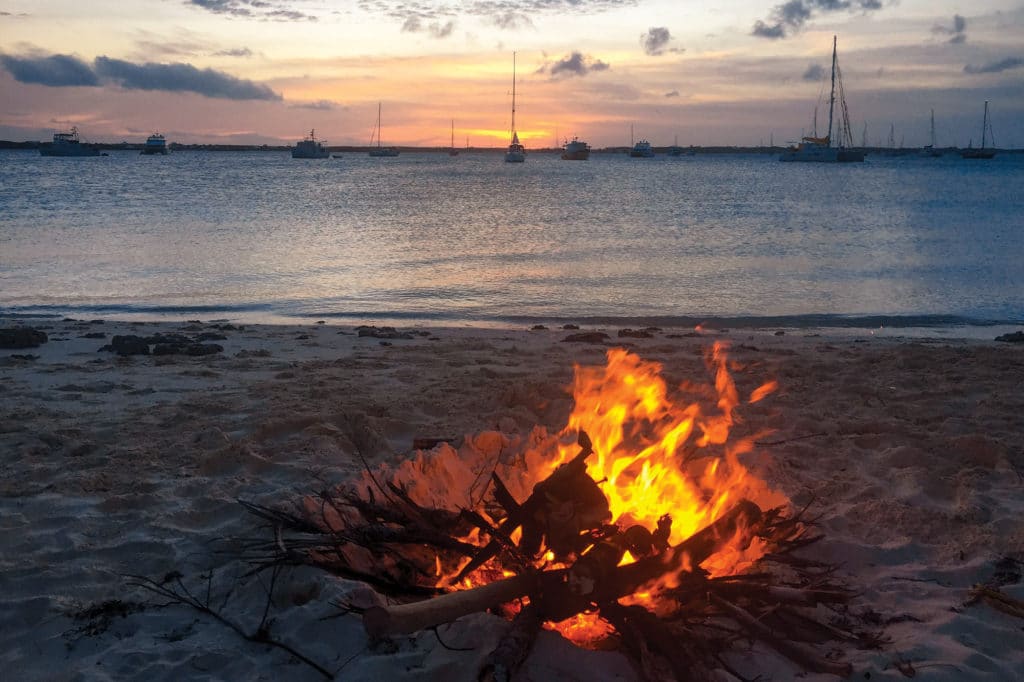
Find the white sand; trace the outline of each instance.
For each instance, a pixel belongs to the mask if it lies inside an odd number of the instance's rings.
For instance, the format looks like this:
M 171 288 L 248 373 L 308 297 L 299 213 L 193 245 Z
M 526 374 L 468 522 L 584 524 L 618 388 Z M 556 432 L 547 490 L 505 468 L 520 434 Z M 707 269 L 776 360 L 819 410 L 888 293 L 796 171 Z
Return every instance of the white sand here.
M 246 642 L 216 620 L 182 606 L 157 607 L 160 600 L 125 583 L 125 573 L 159 578 L 174 570 L 205 596 L 204 571 L 215 569 L 211 589 L 219 595 L 245 570 L 235 541 L 267 535 L 235 501 L 239 497 L 270 505 L 349 479 L 361 472 L 345 433 L 354 422 L 376 434 L 375 462 L 409 457 L 413 437 L 459 437 L 491 429 L 523 434 L 538 424 L 556 432 L 568 416 L 573 363 L 601 364 L 603 346 L 561 343 L 562 330 L 429 329 L 414 339 L 382 342 L 333 325 L 255 326 L 225 332 L 224 353 L 205 357 L 116 355 L 96 352 L 108 339 L 79 338 L 88 332 L 148 334 L 175 331 L 187 325 L 30 321 L 51 336 L 39 349 L 0 351 L 0 664 L 7 680 L 315 680 L 323 677 L 279 650 Z M 1024 680 L 1024 622 L 982 604 L 964 607 L 970 586 L 988 580 L 1001 556 L 1024 559 L 1024 347 L 991 342 L 814 335 L 807 331 L 739 331 L 694 337 L 666 329 L 652 339 L 625 339 L 643 358 L 663 362 L 668 380 L 705 379 L 701 353 L 715 337 L 731 340 L 736 382 L 748 392 L 767 378 L 777 378 L 781 390 L 761 403 L 743 406 L 740 435 L 773 430 L 753 461 L 758 470 L 798 506 L 813 500 L 826 539 L 805 553 L 841 565 L 840 577 L 862 593 L 853 603 L 854 612 L 875 611 L 892 641 L 880 651 L 843 650 L 855 671 L 850 679 L 903 680 L 898 664 L 908 663 L 926 680 Z M 364 588 L 305 567 L 280 576 L 270 631 L 345 680 L 470 680 L 506 626 L 498 617 L 479 615 L 441 629 L 446 645 L 473 649 L 453 653 L 430 631 L 370 650 L 357 616 L 336 617 L 332 602 Z M 552 632 L 543 634 L 521 677 L 525 680 L 630 680 L 635 676 L 621 654 L 577 650 Z M 229 600 L 224 613 L 254 632 L 263 613 L 264 584 L 249 578 Z M 787 680 L 800 671 L 761 645 L 734 653 L 734 665 Z M 74 618 L 108 599 L 134 606 L 125 618 Z M 1005 593 L 1024 599 L 1024 583 L 1005 586 Z M 10 359 L 13 354 L 39 355 L 35 361 Z

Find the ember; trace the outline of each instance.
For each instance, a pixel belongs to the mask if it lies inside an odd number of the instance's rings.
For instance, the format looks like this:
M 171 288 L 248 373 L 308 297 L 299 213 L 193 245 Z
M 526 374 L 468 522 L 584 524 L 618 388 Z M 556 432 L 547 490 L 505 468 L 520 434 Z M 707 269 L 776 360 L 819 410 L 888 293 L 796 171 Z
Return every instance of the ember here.
M 574 407 L 564 432 L 553 436 L 539 428 L 519 441 L 491 431 L 469 439 L 457 450 L 446 440 L 393 470 L 369 471 L 357 486 L 305 500 L 304 518 L 286 517 L 288 527 L 322 537 L 281 548 L 297 558 L 368 582 L 395 596 L 436 595 L 423 601 L 365 609 L 363 625 L 373 638 L 412 632 L 491 608 L 513 619 L 511 631 L 491 657 L 486 674 L 507 678 L 525 658 L 540 626 L 552 627 L 584 646 L 615 632 L 649 678 L 660 668 L 675 672 L 707 669 L 714 654 L 735 636 L 696 637 L 697 623 L 727 617 L 757 638 L 768 639 L 762 618 L 781 619 L 786 613 L 779 605 L 845 601 L 849 595 L 817 576 L 812 590 L 777 585 L 771 573 L 751 573 L 751 567 L 785 555 L 789 575 L 805 586 L 812 581 L 789 551 L 814 541 L 801 519 L 784 516 L 788 500 L 746 469 L 739 458 L 752 449 L 752 437 L 730 438 L 741 399 L 729 371 L 725 345 L 716 343 L 706 358 L 714 386 L 684 383 L 671 392 L 661 376 L 661 366 L 620 349 L 610 350 L 606 367 L 575 367 Z M 823 659 L 799 643 L 787 641 L 775 648 L 812 670 L 842 673 L 847 666 Z M 753 390 L 748 400 L 755 403 L 775 389 L 772 381 Z M 709 651 L 694 651 L 682 642 L 709 642 Z

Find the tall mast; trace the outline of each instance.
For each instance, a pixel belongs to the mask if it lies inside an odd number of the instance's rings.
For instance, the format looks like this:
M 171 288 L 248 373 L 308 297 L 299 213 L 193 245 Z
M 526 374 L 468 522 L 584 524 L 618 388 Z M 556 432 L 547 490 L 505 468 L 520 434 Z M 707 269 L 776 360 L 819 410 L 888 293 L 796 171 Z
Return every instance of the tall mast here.
M 515 70 L 516 64 L 516 54 L 514 51 L 513 56 L 513 78 L 512 101 L 512 132 L 513 138 L 515 135 L 515 106 L 516 84 Z
M 378 147 L 381 147 L 381 101 L 378 104 L 378 116 L 377 127 Z
M 931 110 L 931 115 L 930 119 L 931 123 L 930 127 L 931 145 L 934 149 L 936 141 L 935 132 L 934 113 L 934 109 Z
M 989 103 L 987 99 L 984 103 L 983 126 L 983 132 L 982 137 L 981 148 L 984 149 L 985 148 L 986 134 L 988 125 L 987 121 L 988 109 L 988 105 Z
M 835 98 L 836 59 L 836 36 L 834 35 L 832 63 L 831 82 L 831 87 L 829 111 L 829 119 L 828 132 L 829 146 L 831 146 L 831 142 L 833 121 L 833 113 Z

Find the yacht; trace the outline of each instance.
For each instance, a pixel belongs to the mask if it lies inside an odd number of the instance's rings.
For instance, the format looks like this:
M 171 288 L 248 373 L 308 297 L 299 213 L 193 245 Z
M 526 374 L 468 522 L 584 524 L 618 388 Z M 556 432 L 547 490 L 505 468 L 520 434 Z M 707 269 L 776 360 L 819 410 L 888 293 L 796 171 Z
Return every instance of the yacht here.
M 375 148 L 372 147 L 374 134 L 371 134 L 371 148 L 368 154 L 371 157 L 397 157 L 400 153 L 397 147 L 392 146 L 388 147 L 381 146 L 381 104 L 379 101 L 378 106 L 378 116 L 375 130 L 377 145 Z
M 513 78 L 512 101 L 512 137 L 504 158 L 506 162 L 515 163 L 521 163 L 525 161 L 526 152 L 524 146 L 520 143 L 517 132 L 515 128 L 515 105 L 516 89 L 515 66 L 515 52 L 513 55 Z
M 575 136 L 572 141 L 564 144 L 561 159 L 566 160 L 588 160 L 591 150 L 589 145 L 586 142 L 580 141 Z
M 833 42 L 832 67 L 832 88 L 830 93 L 828 134 L 823 137 L 803 137 L 799 143 L 789 148 L 781 155 L 779 160 L 785 162 L 864 162 L 864 151 L 852 149 L 852 142 L 849 126 L 849 118 L 843 91 L 841 75 L 837 62 L 837 41 L 834 35 Z M 840 121 L 839 146 L 832 147 L 832 138 L 835 108 L 837 97 L 837 82 L 840 108 Z
M 330 153 L 323 141 L 318 141 L 315 137 L 315 129 L 311 129 L 309 136 L 303 140 L 298 142 L 291 152 L 292 158 L 303 159 L 325 159 L 330 157 Z
M 41 144 L 39 149 L 41 156 L 66 157 L 87 157 L 100 156 L 99 150 L 83 145 L 80 140 L 77 127 L 72 127 L 70 131 L 54 133 L 52 142 Z
M 155 133 L 148 137 L 144 146 L 140 153 L 142 155 L 164 155 L 168 154 L 168 147 L 164 136 L 158 133 Z
M 973 148 L 973 143 L 971 142 L 968 148 L 960 151 L 961 157 L 967 159 L 990 159 L 994 158 L 996 151 L 994 147 L 990 147 L 986 148 L 986 134 L 991 132 L 991 125 L 988 115 L 988 103 L 987 99 L 984 104 L 983 124 L 983 128 L 980 148 Z

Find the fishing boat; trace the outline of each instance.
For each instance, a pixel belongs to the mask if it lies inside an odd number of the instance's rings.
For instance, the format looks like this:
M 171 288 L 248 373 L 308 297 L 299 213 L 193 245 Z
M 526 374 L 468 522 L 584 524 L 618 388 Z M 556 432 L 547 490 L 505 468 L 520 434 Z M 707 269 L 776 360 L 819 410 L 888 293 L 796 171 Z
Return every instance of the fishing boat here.
M 140 152 L 141 155 L 164 155 L 168 154 L 168 149 L 165 137 L 157 132 L 148 137 L 143 148 Z
M 85 145 L 80 141 L 77 127 L 72 127 L 70 131 L 54 133 L 52 142 L 41 144 L 39 148 L 40 155 L 56 157 L 89 157 L 100 156 L 99 150 Z
M 988 103 L 987 99 L 984 104 L 983 124 L 981 148 L 973 148 L 971 140 L 968 148 L 961 150 L 961 157 L 967 159 L 991 159 L 996 155 L 996 150 L 992 147 L 986 148 L 986 135 L 991 133 L 991 124 L 988 117 Z M 992 141 L 994 145 L 994 135 Z
M 632 124 L 631 127 L 631 148 L 628 155 L 633 158 L 647 158 L 654 157 L 655 154 L 651 145 L 647 140 L 641 140 L 634 143 L 634 132 Z
M 864 151 L 852 149 L 852 135 L 850 131 L 849 116 L 842 84 L 841 72 L 837 59 L 837 40 L 834 35 L 833 46 L 828 128 L 827 136 L 821 137 L 803 137 L 799 143 L 787 149 L 780 157 L 780 161 L 789 162 L 864 162 Z M 839 146 L 832 146 L 834 121 L 836 124 L 839 140 Z M 839 103 L 839 120 L 835 121 L 835 105 L 838 97 Z
M 924 146 L 921 151 L 922 156 L 930 158 L 937 158 L 942 156 L 942 152 L 936 148 L 935 122 L 934 119 L 934 109 L 931 110 L 930 125 L 930 144 Z
M 515 125 L 515 106 L 516 88 L 515 63 L 516 53 L 513 53 L 513 80 L 512 99 L 511 140 L 504 158 L 505 162 L 514 163 L 521 163 L 525 161 L 526 154 L 525 149 L 519 140 Z
M 309 136 L 303 140 L 299 141 L 291 151 L 292 158 L 299 159 L 325 159 L 330 157 L 330 153 L 325 144 L 325 141 L 318 141 L 315 137 L 315 130 L 311 129 Z
M 639 140 L 634 144 L 629 153 L 630 157 L 637 158 L 647 158 L 654 157 L 655 153 L 650 143 L 646 140 Z
M 563 160 L 587 160 L 590 154 L 591 148 L 586 142 L 580 141 L 574 136 L 573 140 L 565 143 L 563 147 L 561 158 Z
M 368 154 L 371 157 L 397 157 L 400 153 L 397 147 L 392 146 L 386 147 L 382 146 L 381 139 L 381 104 L 379 101 L 378 106 L 378 116 L 376 126 L 371 136 L 370 145 L 372 146 L 375 132 L 377 144 L 375 148 L 371 148 Z

